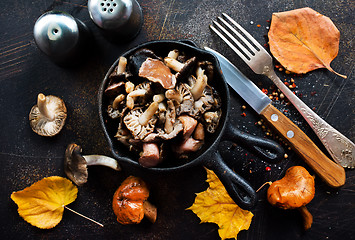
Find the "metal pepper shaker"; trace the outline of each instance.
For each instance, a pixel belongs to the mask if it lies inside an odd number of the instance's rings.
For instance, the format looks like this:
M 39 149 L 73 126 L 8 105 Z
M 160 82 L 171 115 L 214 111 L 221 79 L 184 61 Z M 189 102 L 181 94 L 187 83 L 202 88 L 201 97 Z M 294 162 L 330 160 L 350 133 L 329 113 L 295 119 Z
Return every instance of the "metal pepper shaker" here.
M 135 37 L 139 32 L 141 28 L 143 21 L 142 10 L 140 6 L 136 0 L 88 0 L 88 10 L 91 18 L 96 25 L 103 30 L 104 34 L 112 39 L 116 41 L 125 42 Z
M 85 46 L 90 40 L 90 31 L 84 23 L 67 13 L 59 11 L 50 11 L 40 16 L 35 23 L 33 32 L 35 41 L 40 50 L 50 57 L 51 60 L 60 65 L 73 65 L 79 63 L 83 54 Z

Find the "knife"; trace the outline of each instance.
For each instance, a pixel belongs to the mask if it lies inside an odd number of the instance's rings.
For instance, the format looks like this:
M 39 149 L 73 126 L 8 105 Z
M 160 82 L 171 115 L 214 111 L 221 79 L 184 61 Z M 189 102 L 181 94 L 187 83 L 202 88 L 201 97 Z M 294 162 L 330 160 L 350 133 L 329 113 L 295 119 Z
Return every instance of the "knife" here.
M 218 52 L 205 46 L 205 50 L 206 50 L 214 55 L 219 61 L 223 75 L 230 87 L 234 89 L 237 93 L 283 137 L 293 149 L 330 187 L 342 187 L 345 183 L 345 171 L 343 167 L 337 164 L 327 157 L 304 132 L 289 119 L 271 104 L 271 99 L 264 93 L 250 80 L 239 71 L 231 62 Z

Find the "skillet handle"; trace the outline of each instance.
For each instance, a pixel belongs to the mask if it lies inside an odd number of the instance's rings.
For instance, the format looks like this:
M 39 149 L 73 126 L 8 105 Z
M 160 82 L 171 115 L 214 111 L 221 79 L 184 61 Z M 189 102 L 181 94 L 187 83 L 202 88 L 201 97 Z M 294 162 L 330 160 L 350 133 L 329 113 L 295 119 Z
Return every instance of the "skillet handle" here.
M 223 135 L 223 140 L 229 140 L 239 144 L 240 145 L 257 156 L 263 158 L 269 162 L 274 163 L 278 162 L 283 159 L 284 155 L 284 150 L 281 145 L 274 141 L 269 139 L 263 138 L 256 136 L 243 132 L 236 128 L 231 125 L 232 124 L 226 123 L 226 129 Z
M 230 169 L 224 162 L 219 152 L 218 151 L 214 151 L 213 155 L 207 163 L 207 167 L 214 171 L 226 189 L 228 193 L 233 200 L 237 205 L 243 209 L 247 210 L 251 210 L 255 206 L 257 197 L 255 191 L 247 181 L 243 178 Z

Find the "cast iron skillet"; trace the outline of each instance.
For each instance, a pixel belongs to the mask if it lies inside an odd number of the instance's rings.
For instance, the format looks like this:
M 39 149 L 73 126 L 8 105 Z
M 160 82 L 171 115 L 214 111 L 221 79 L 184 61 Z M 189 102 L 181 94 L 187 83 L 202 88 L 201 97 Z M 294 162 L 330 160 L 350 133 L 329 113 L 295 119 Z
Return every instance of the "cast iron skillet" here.
M 244 133 L 235 128 L 228 123 L 228 119 L 230 108 L 230 96 L 228 87 L 221 72 L 218 60 L 211 54 L 184 41 L 172 41 L 164 40 L 148 42 L 138 46 L 121 55 L 128 59 L 136 50 L 143 48 L 148 48 L 155 52 L 157 56 L 167 56 L 169 51 L 176 49 L 184 52 L 189 56 L 196 56 L 199 61 L 206 60 L 212 62 L 215 68 L 213 81 L 208 83 L 217 90 L 222 101 L 222 116 L 218 128 L 215 133 L 206 136 L 204 145 L 201 150 L 192 155 L 189 160 L 169 159 L 159 166 L 152 168 L 146 168 L 147 171 L 160 172 L 168 172 L 182 170 L 195 165 L 203 165 L 214 171 L 224 185 L 231 198 L 243 209 L 252 209 L 256 203 L 256 193 L 249 183 L 228 167 L 224 162 L 218 150 L 219 141 L 228 140 L 238 143 L 260 157 L 273 162 L 280 160 L 283 156 L 284 152 L 280 145 L 273 141 Z M 114 156 L 121 165 L 133 166 L 143 168 L 138 162 L 137 156 L 129 151 L 127 148 L 113 137 L 117 131 L 117 123 L 108 117 L 106 110 L 108 105 L 108 101 L 103 93 L 109 82 L 109 76 L 118 63 L 118 59 L 111 67 L 105 77 L 100 87 L 98 95 L 100 120 L 110 148 Z

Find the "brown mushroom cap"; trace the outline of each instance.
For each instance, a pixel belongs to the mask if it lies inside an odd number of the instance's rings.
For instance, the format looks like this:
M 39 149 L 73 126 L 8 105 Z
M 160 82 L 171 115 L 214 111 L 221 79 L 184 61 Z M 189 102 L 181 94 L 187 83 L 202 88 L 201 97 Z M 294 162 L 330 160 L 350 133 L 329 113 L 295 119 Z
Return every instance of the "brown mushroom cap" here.
M 167 89 L 174 88 L 176 83 L 176 79 L 174 75 L 173 75 L 168 67 L 161 61 L 157 59 L 149 58 L 147 58 L 143 63 L 140 68 L 139 71 L 139 76 L 145 78 L 146 78 L 150 81 L 160 83 L 163 88 Z
M 315 193 L 315 187 L 314 178 L 310 175 L 306 169 L 300 166 L 293 166 L 287 170 L 285 176 L 281 179 L 272 183 L 267 192 L 268 200 L 270 204 L 284 209 L 291 209 L 298 208 L 304 206 L 310 202 L 313 198 Z
M 63 100 L 58 97 L 50 95 L 46 96 L 44 94 L 40 93 L 37 100 L 37 105 L 33 106 L 29 114 L 30 125 L 33 131 L 42 136 L 53 136 L 59 133 L 64 126 L 67 115 L 67 110 Z
M 114 212 L 117 217 L 117 221 L 122 224 L 136 224 L 140 223 L 144 216 L 144 209 L 143 205 L 149 196 L 149 191 L 144 181 L 137 177 L 131 176 L 122 182 L 122 183 L 115 193 L 114 193 L 112 206 Z
M 88 174 L 87 167 L 87 163 L 85 159 L 82 155 L 81 152 L 82 152 L 82 148 L 78 145 L 74 143 L 73 143 L 69 145 L 68 146 L 65 152 L 64 170 L 69 179 L 71 179 L 76 185 L 80 186 L 87 182 Z

